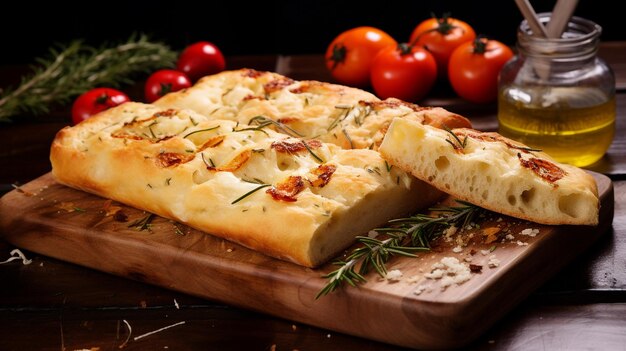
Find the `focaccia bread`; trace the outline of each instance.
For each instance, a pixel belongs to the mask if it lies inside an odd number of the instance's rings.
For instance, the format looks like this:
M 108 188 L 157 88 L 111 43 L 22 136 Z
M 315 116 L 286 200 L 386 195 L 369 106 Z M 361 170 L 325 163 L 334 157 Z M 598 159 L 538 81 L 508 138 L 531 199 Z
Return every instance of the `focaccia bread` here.
M 275 132 L 259 125 L 250 126 L 227 120 L 215 120 L 189 110 L 164 109 L 156 106 L 129 102 L 101 113 L 73 127 L 67 127 L 58 132 L 51 149 L 52 174 L 61 183 L 145 210 L 249 247 L 262 253 L 310 267 L 323 263 L 354 242 L 355 236 L 363 234 L 390 219 L 405 215 L 430 205 L 442 196 L 442 192 L 394 167 L 389 167 L 378 152 L 366 149 L 348 150 L 313 139 L 306 140 Z
M 598 224 L 599 204 L 597 185 L 591 175 L 576 167 L 559 163 L 546 154 L 504 137 L 496 133 L 485 133 L 470 129 L 441 130 L 403 119 L 394 119 L 379 150 L 383 157 L 393 164 L 436 187 L 456 197 L 493 211 L 543 224 L 563 224 L 594 225 Z
M 243 124 L 255 124 L 258 116 L 276 122 L 270 126 L 275 130 L 305 139 L 314 138 L 324 142 L 336 144 L 345 149 L 358 148 L 367 148 L 376 150 L 382 141 L 384 134 L 393 118 L 400 117 L 439 127 L 446 124 L 449 128 L 464 127 L 472 127 L 468 119 L 439 107 L 422 107 L 395 99 L 389 99 L 382 101 L 370 93 L 359 89 L 317 81 L 296 81 L 273 72 L 262 72 L 249 69 L 241 69 L 204 77 L 191 88 L 168 94 L 158 100 L 154 104 L 163 108 L 191 109 L 209 118 L 233 120 Z

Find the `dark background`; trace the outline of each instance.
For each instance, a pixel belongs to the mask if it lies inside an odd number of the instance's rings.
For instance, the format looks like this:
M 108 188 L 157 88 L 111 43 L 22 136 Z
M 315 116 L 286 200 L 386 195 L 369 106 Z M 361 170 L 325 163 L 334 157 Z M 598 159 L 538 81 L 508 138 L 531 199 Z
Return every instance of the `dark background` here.
M 124 1 L 112 0 L 81 2 L 63 0 L 37 4 L 24 0 L 11 3 L 10 9 L 0 12 L 0 64 L 32 63 L 35 57 L 45 55 L 53 43 L 66 43 L 75 39 L 84 39 L 88 44 L 99 45 L 105 42 L 117 43 L 126 39 L 134 32 L 149 34 L 153 40 L 163 41 L 178 51 L 186 45 L 199 40 L 213 41 L 226 55 L 323 53 L 331 40 L 343 30 L 362 25 L 375 26 L 387 32 L 399 41 L 406 41 L 414 27 L 433 13 L 440 15 L 448 11 L 454 17 L 464 20 L 474 27 L 477 32 L 511 45 L 515 44 L 515 34 L 522 17 L 513 0 L 487 1 L 308 1 L 275 1 L 247 5 L 237 1 Z M 619 2 L 604 0 L 580 0 L 575 14 L 594 21 L 604 28 L 602 40 L 626 40 L 626 33 L 620 11 L 615 8 Z M 537 12 L 550 11 L 556 2 L 533 0 L 532 4 Z

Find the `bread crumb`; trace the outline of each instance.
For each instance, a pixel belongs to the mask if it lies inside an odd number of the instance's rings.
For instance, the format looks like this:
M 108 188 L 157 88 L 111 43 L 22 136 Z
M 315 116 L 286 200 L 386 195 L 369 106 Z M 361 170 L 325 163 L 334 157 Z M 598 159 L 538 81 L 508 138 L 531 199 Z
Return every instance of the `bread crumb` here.
M 388 271 L 385 277 L 388 281 L 398 281 L 402 279 L 403 274 L 400 270 L 396 269 L 394 270 Z
M 459 253 L 463 251 L 463 248 L 461 246 L 457 246 L 455 247 L 451 250 L 455 253 Z
M 379 234 L 378 232 L 374 230 L 370 230 L 368 233 L 368 237 L 371 238 L 376 238 Z
M 491 268 L 495 268 L 499 266 L 500 262 L 500 260 L 496 258 L 496 255 L 492 255 L 489 257 L 488 266 Z
M 482 250 L 480 251 L 483 256 L 486 256 L 490 254 L 492 252 L 489 250 Z
M 523 242 L 518 240 L 517 243 L 518 246 L 527 246 L 530 245 L 526 242 Z
M 513 241 L 515 238 L 513 235 L 509 234 L 507 234 L 505 238 L 508 240 Z
M 419 295 L 423 293 L 426 289 L 426 286 L 425 285 L 421 285 L 419 286 L 418 286 L 414 292 L 415 295 Z
M 444 235 L 448 238 L 452 236 L 457 233 L 458 228 L 455 226 L 453 225 L 449 227 L 444 231 Z
M 412 284 L 417 283 L 421 278 L 421 276 L 417 275 L 415 275 L 410 277 L 405 280 L 407 283 Z

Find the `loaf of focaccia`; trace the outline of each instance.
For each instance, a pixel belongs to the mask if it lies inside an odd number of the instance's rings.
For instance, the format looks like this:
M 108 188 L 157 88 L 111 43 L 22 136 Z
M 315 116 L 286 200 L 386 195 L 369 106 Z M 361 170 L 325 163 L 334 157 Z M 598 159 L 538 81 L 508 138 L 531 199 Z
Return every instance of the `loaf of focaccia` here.
M 297 137 L 317 139 L 324 142 L 336 144 L 345 149 L 358 148 L 378 149 L 392 118 L 399 117 L 438 127 L 445 125 L 451 128 L 472 126 L 468 119 L 438 107 L 422 107 L 395 99 L 381 100 L 369 93 L 359 89 L 317 81 L 296 81 L 273 72 L 262 72 L 249 69 L 226 71 L 215 75 L 204 77 L 191 88 L 168 94 L 153 104 L 164 108 L 191 109 L 209 118 L 233 120 L 243 124 L 254 124 L 261 118 L 276 122 L 270 126 L 275 130 Z
M 395 165 L 438 188 L 456 197 L 496 212 L 544 224 L 567 224 L 594 225 L 598 224 L 599 206 L 597 186 L 592 176 L 583 170 L 573 166 L 558 163 L 545 153 L 533 149 L 495 133 L 484 133 L 466 128 L 447 130 L 438 129 L 408 120 L 394 119 L 379 150 L 384 158 L 391 164 Z
M 441 192 L 395 167 L 389 167 L 378 152 L 366 149 L 348 150 L 314 139 L 304 139 L 272 131 L 263 119 L 249 126 L 230 120 L 214 119 L 190 110 L 166 109 L 157 106 L 129 102 L 101 113 L 73 127 L 67 127 L 58 132 L 51 149 L 52 174 L 61 183 L 142 209 L 241 244 L 268 255 L 311 267 L 322 264 L 355 241 L 355 236 L 361 235 L 392 218 L 405 215 L 430 205 L 442 196 Z

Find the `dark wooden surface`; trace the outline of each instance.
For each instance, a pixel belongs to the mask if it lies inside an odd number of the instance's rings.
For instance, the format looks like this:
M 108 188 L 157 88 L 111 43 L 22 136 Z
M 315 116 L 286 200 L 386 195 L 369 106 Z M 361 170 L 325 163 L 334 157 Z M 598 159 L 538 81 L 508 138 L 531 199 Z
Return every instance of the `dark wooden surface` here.
M 182 227 L 183 235 L 175 234 L 171 221 L 161 218 L 152 220 L 150 232 L 136 230 L 105 215 L 102 210 L 105 199 L 58 184 L 49 172 L 0 198 L 0 234 L 8 242 L 20 248 L 64 261 L 186 293 L 318 327 L 405 347 L 424 348 L 459 347 L 473 341 L 530 293 L 606 234 L 612 222 L 614 201 L 612 182 L 607 176 L 594 172 L 601 203 L 599 226 L 558 226 L 540 225 L 498 215 L 498 226 L 509 230 L 514 237 L 505 243 L 486 243 L 482 238 L 469 244 L 463 253 L 455 253 L 456 240 L 432 242 L 435 250 L 418 258 L 396 257 L 389 265 L 389 269 L 400 269 L 405 277 L 420 277 L 444 257 L 471 258 L 472 263 L 486 267 L 462 285 L 442 289 L 439 282 L 425 279 L 411 284 L 404 279 L 394 283 L 381 281 L 375 272 L 365 276 L 369 284 L 316 299 L 316 295 L 327 283 L 321 276 L 336 269 L 332 262 L 315 269 L 309 269 L 290 263 L 271 258 L 240 246 L 189 228 Z M 468 253 L 488 250 L 495 245 L 494 253 L 500 262 L 499 268 L 487 268 L 488 256 Z M 139 210 L 119 204 L 129 223 L 143 218 L 146 214 Z M 495 227 L 497 218 L 488 216 L 473 220 L 482 228 Z M 539 233 L 533 239 L 518 233 L 527 228 L 536 228 Z M 63 201 L 83 210 L 69 212 L 58 207 Z M 418 296 L 413 293 L 418 285 L 426 289 Z M 526 246 L 517 245 L 516 240 L 524 241 Z M 379 318 L 381 309 L 385 311 L 385 318 Z M 557 254 L 562 258 L 557 262 L 552 258 Z M 475 236 L 483 237 L 478 229 Z M 497 305 L 498 309 L 484 308 Z M 356 319 L 365 323 L 352 323 Z
M 118 350 L 126 338 L 125 320 L 133 327 L 133 337 L 182 321 L 186 323 L 137 340 L 130 340 L 124 349 L 219 350 L 401 350 L 396 347 L 321 329 L 114 276 L 25 251 L 33 263 L 25 266 L 16 261 L 0 266 L 0 350 L 72 350 L 83 349 Z M 589 169 L 606 174 L 613 180 L 615 191 L 615 211 L 612 229 L 590 248 L 536 291 L 468 347 L 475 350 L 514 350 L 518 349 L 547 350 L 624 350 L 626 346 L 626 85 L 626 42 L 604 43 L 599 54 L 614 68 L 617 79 L 618 120 L 616 138 L 605 158 Z M 48 152 L 54 133 L 69 122 L 68 110 L 62 108 L 47 116 L 14 122 L 0 127 L 0 183 L 4 192 L 14 183 L 25 183 L 49 171 Z M 297 79 L 330 80 L 319 56 L 249 56 L 229 58 L 229 68 L 248 67 L 277 71 Z M 445 87 L 439 87 L 423 105 L 439 105 L 469 117 L 478 129 L 497 130 L 496 105 L 472 105 L 452 96 Z M 0 88 L 14 82 L 23 67 L 0 67 Z M 0 261 L 9 257 L 10 245 L 0 242 Z M 497 303 L 491 309 L 498 310 Z

